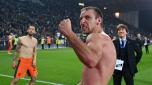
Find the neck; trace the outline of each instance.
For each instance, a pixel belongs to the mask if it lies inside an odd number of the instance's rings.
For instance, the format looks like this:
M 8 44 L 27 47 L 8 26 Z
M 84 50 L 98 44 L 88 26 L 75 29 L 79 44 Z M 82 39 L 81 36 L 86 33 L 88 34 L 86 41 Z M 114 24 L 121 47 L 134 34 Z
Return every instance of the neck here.
M 124 39 L 127 37 L 125 36 L 119 38 Z
M 94 28 L 93 32 L 95 33 L 99 33 L 103 32 L 102 28 L 103 29 L 102 27 L 97 27 L 95 28 Z
M 31 38 L 31 40 L 33 36 L 28 34 L 27 37 Z

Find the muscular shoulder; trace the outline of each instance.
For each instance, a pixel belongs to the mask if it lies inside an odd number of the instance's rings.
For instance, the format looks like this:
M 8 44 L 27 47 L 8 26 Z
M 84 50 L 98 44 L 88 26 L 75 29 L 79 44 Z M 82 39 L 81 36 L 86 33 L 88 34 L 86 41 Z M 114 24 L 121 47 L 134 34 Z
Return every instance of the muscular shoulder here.
M 89 47 L 95 50 L 96 48 L 97 53 L 99 50 L 100 54 L 103 49 L 108 49 L 114 46 L 113 45 L 113 44 L 111 39 L 108 35 L 104 33 L 105 34 L 101 33 L 97 33 L 99 34 L 90 34 L 87 38 L 87 42 L 86 42 Z
M 112 42 L 112 40 L 107 34 L 103 32 L 102 34 L 101 32 L 101 39 L 105 42 L 103 43 L 108 42 Z
M 34 36 L 33 38 L 34 42 L 38 43 L 37 42 L 37 40 Z
M 88 34 L 87 41 L 88 42 L 93 42 L 97 44 L 99 43 L 100 44 L 104 44 L 110 42 L 112 42 L 111 38 L 105 33 L 93 33 L 89 35 Z
M 22 36 L 18 38 L 19 40 L 19 42 L 21 42 L 25 40 L 26 36 Z
M 18 38 L 21 40 L 27 38 L 25 37 L 27 36 L 22 36 Z

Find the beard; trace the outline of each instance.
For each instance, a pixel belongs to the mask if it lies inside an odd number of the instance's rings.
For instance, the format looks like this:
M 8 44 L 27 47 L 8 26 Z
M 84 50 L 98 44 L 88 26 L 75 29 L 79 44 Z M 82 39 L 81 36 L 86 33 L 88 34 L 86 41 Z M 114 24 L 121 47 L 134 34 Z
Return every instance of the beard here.
M 29 36 L 33 36 L 33 34 L 29 33 L 28 34 Z

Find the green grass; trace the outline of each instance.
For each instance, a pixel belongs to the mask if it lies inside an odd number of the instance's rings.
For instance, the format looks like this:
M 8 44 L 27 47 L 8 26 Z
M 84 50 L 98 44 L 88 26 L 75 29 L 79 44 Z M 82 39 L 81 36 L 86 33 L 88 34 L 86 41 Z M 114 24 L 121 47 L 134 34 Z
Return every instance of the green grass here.
M 63 48 L 65 49 L 60 49 L 42 50 L 38 50 L 37 64 L 38 68 L 38 79 L 36 80 L 40 80 L 49 82 L 58 83 L 66 85 L 75 85 L 80 81 L 81 77 L 82 69 L 82 65 L 71 48 Z M 143 51 L 143 55 L 142 60 L 138 66 L 139 72 L 136 74 L 135 79 L 135 85 L 152 85 L 152 47 L 150 47 L 150 54 L 145 54 L 144 48 Z M 7 52 L 0 52 L 0 74 L 3 74 L 13 76 L 14 72 L 15 71 L 11 68 L 13 55 L 8 55 Z M 0 76 L 0 85 L 8 85 L 12 78 L 4 77 L 5 76 Z M 22 80 L 16 85 L 26 85 L 28 81 L 24 80 Z M 52 85 L 54 84 L 49 84 L 41 83 L 37 82 L 36 85 Z M 112 79 L 109 84 L 110 85 L 112 85 Z M 121 85 L 126 85 L 122 82 L 123 84 Z M 25 77 L 28 78 L 30 77 Z

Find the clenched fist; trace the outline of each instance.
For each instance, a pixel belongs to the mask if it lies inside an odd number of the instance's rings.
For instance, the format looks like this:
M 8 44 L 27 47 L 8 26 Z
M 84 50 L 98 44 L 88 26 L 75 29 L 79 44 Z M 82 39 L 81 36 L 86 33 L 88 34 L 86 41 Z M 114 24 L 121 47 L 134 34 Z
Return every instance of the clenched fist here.
M 72 32 L 71 21 L 68 17 L 68 19 L 65 19 L 61 21 L 59 25 L 59 29 L 62 34 L 67 37 L 67 36 L 71 36 L 70 35 L 73 31 Z

